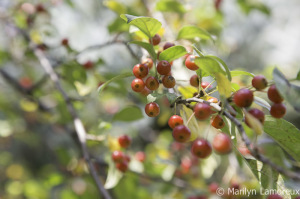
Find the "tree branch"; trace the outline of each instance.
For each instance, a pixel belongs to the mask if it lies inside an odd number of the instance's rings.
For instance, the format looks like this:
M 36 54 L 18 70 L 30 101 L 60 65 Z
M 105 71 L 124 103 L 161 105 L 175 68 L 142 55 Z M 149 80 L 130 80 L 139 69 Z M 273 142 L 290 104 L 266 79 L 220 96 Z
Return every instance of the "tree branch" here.
M 104 196 L 105 199 L 111 199 L 111 197 L 108 192 L 103 186 L 102 182 L 101 182 L 88 152 L 86 142 L 86 131 L 81 120 L 80 120 L 76 111 L 70 99 L 67 94 L 62 87 L 58 76 L 54 70 L 50 62 L 46 57 L 43 52 L 39 49 L 35 48 L 34 52 L 36 56 L 45 70 L 47 74 L 48 74 L 55 85 L 56 89 L 61 93 L 66 103 L 69 112 L 73 120 L 73 121 L 78 138 L 79 139 L 82 150 L 83 156 L 87 163 L 88 163 L 89 169 L 94 180 L 100 193 Z

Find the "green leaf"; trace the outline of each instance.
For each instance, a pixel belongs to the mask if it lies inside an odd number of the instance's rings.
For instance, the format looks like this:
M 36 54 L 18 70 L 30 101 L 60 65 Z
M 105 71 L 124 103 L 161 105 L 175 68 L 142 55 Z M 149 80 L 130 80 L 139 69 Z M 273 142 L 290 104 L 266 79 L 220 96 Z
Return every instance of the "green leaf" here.
M 108 172 L 106 182 L 105 181 L 104 188 L 107 189 L 111 189 L 115 187 L 119 182 L 123 175 L 120 171 L 116 169 L 115 165 L 112 161 L 112 160 L 109 161 L 109 165 Z
M 174 46 L 172 47 L 171 47 L 161 52 L 159 56 L 159 60 L 165 60 L 169 62 L 170 62 L 176 59 L 181 57 L 186 54 L 187 54 L 187 53 L 186 49 L 182 46 Z
M 212 36 L 206 31 L 196 26 L 190 25 L 186 26 L 184 26 L 179 32 L 177 36 L 177 39 L 184 39 L 197 40 L 197 38 L 203 39 L 205 40 L 209 40 L 207 39 L 213 40 Z
M 122 4 L 116 1 L 112 0 L 107 0 L 109 1 L 104 1 L 104 3 L 103 4 L 111 10 L 119 14 L 119 15 L 122 14 L 126 13 L 126 7 Z
M 153 46 L 149 43 L 138 41 L 133 41 L 129 43 L 138 45 L 143 48 L 146 49 L 152 58 L 154 62 L 155 62 L 155 61 L 157 57 L 155 52 Z
M 285 98 L 287 102 L 288 102 L 293 106 L 296 111 L 300 112 L 300 87 L 295 85 L 291 84 L 280 71 L 276 68 L 273 71 L 273 78 L 275 82 L 277 89 L 283 98 Z
M 176 95 L 178 94 L 172 93 L 166 93 L 166 96 L 170 104 L 174 103 L 176 99 L 180 97 L 181 96 Z
M 181 116 L 183 120 L 185 125 L 189 128 L 191 132 L 191 136 L 189 140 L 190 141 L 192 141 L 196 139 L 197 138 L 199 133 L 202 132 L 202 133 L 204 132 L 200 130 L 200 126 L 197 121 L 195 117 L 193 115 L 193 111 L 189 109 L 185 106 L 182 106 L 182 109 L 180 111 L 180 116 Z M 187 125 L 187 122 L 191 116 L 192 116 L 192 117 Z
M 296 77 L 297 80 L 300 80 L 300 69 Z
M 270 116 L 266 116 L 266 119 L 264 123 L 264 131 L 270 136 L 288 153 L 297 161 L 300 161 L 300 144 L 299 146 L 300 140 L 300 131 L 292 124 L 282 119 L 276 119 Z
M 192 98 L 194 94 L 194 93 L 198 92 L 198 89 L 192 86 L 186 86 L 184 87 L 180 86 L 179 85 L 178 90 L 185 99 L 190 98 Z
M 172 0 L 159 0 L 161 1 L 157 2 L 156 6 L 156 10 L 163 12 L 174 12 L 182 14 L 186 12 L 186 11 L 183 5 L 180 3 L 176 1 Z
M 195 59 L 195 64 L 204 72 L 205 72 L 210 75 L 213 75 L 217 73 L 226 74 L 224 70 L 221 68 L 220 63 L 215 60 L 215 59 L 208 57 L 198 57 L 196 58 Z
M 66 64 L 62 66 L 62 73 L 64 77 L 68 82 L 73 84 L 76 81 L 80 81 L 78 82 L 84 83 L 86 82 L 87 74 L 86 76 L 86 71 L 82 65 L 75 61 L 73 61 L 71 62 Z
M 269 103 L 265 100 L 259 97 L 255 96 L 254 97 L 254 103 L 255 103 L 269 110 L 270 110 L 271 107 Z
M 137 106 L 130 106 L 126 107 L 117 113 L 115 114 L 113 119 L 115 120 L 127 122 L 138 120 L 143 118 L 143 115 L 141 109 Z
M 156 93 L 152 93 L 148 95 L 147 98 L 147 102 L 150 103 L 150 102 L 154 102 L 159 99 L 163 97 L 164 96 L 166 96 L 164 94 Z
M 245 161 L 253 173 L 256 178 L 259 179 L 258 170 L 257 165 L 257 161 L 256 160 L 248 159 L 244 159 L 247 161 Z
M 160 29 L 162 24 L 157 20 L 153 18 L 147 17 L 139 17 L 131 15 L 126 14 L 122 14 L 120 17 L 126 21 L 129 25 L 133 25 L 140 29 L 141 31 L 147 35 L 149 39 L 153 37 L 159 30 Z
M 231 83 L 231 88 L 233 92 L 238 91 L 240 88 L 239 84 L 235 83 Z
M 232 79 L 230 71 L 227 65 L 223 60 L 216 56 L 210 55 L 205 56 L 208 57 L 209 57 L 214 59 L 220 63 L 222 65 L 226 72 L 228 78 L 231 82 Z
M 231 93 L 231 84 L 229 80 L 221 73 L 216 73 L 215 76 L 217 84 L 218 90 L 221 96 L 225 97 L 226 98 L 230 97 Z
M 129 28 L 127 24 L 125 24 L 123 20 L 120 18 L 116 18 L 108 27 L 109 33 L 120 32 L 124 32 L 128 31 Z
M 106 86 L 110 83 L 114 81 L 116 81 L 120 79 L 128 77 L 133 76 L 133 73 L 131 72 L 126 72 L 128 73 L 121 74 L 112 78 L 111 79 L 107 81 L 98 88 L 98 93 L 100 94 Z
M 230 71 L 232 77 L 243 75 L 250 76 L 250 77 L 254 77 L 255 75 L 251 73 L 244 71 Z

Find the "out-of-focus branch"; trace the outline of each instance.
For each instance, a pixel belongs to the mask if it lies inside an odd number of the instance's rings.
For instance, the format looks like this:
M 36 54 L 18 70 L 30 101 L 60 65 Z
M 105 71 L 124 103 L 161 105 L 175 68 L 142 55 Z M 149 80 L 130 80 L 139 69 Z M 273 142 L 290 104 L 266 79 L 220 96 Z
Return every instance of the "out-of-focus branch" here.
M 90 156 L 87 149 L 86 140 L 86 131 L 82 122 L 78 116 L 78 115 L 70 99 L 67 94 L 64 90 L 59 80 L 58 76 L 54 70 L 50 62 L 45 55 L 40 49 L 36 48 L 34 48 L 34 52 L 36 56 L 47 73 L 55 85 L 56 89 L 61 93 L 66 103 L 69 112 L 73 120 L 73 121 L 78 138 L 79 139 L 82 150 L 83 156 L 87 163 L 88 163 L 89 169 L 98 189 L 105 199 L 111 199 L 111 197 L 108 192 L 104 187 L 101 181 L 100 180 L 93 163 L 90 158 Z

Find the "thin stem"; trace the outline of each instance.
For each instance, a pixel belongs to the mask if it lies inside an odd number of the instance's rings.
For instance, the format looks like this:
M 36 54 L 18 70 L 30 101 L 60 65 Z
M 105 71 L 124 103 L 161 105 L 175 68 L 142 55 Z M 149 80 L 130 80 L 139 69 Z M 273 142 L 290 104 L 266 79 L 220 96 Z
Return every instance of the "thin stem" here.
M 195 114 L 195 112 L 193 112 L 191 116 L 189 118 L 186 125 L 188 125 L 190 121 Z

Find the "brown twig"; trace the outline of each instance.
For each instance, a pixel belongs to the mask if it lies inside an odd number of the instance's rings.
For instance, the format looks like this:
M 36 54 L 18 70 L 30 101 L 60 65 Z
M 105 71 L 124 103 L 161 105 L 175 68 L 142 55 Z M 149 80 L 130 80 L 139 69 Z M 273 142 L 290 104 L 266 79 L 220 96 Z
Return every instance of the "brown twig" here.
M 59 78 L 57 74 L 54 70 L 50 62 L 45 55 L 44 52 L 37 48 L 36 49 L 35 47 L 34 52 L 36 56 L 47 73 L 55 85 L 56 89 L 61 93 L 66 103 L 69 112 L 73 120 L 73 121 L 78 138 L 79 139 L 82 150 L 83 156 L 86 162 L 88 163 L 89 169 L 94 180 L 100 193 L 104 196 L 105 199 L 111 199 L 111 197 L 108 192 L 103 186 L 102 182 L 100 180 L 93 163 L 90 158 L 90 156 L 87 149 L 86 140 L 86 131 L 82 122 L 78 116 L 78 115 L 70 99 L 67 94 L 64 90 L 59 80 Z

